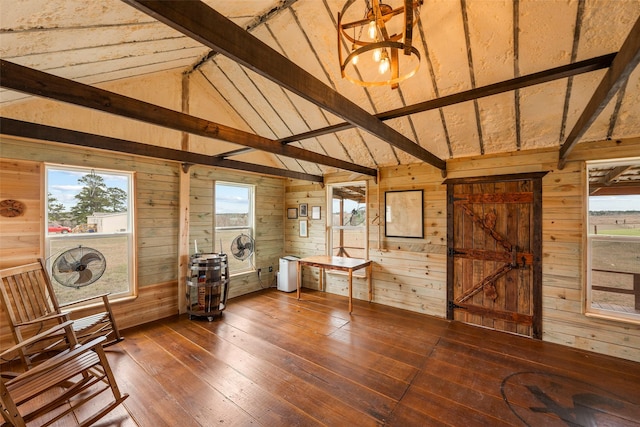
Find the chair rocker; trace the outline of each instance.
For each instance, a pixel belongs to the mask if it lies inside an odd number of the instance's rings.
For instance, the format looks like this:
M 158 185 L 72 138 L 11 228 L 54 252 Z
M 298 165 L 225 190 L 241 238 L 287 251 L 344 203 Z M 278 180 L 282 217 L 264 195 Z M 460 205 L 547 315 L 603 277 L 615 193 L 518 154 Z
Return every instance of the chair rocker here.
M 20 352 L 21 347 L 29 346 L 32 342 L 46 340 L 46 336 L 59 336 L 63 334 L 66 338 L 67 348 L 29 370 L 23 372 L 8 380 L 0 377 L 0 398 L 2 417 L 10 426 L 23 427 L 36 420 L 38 425 L 47 426 L 60 421 L 68 425 L 70 418 L 74 424 L 78 416 L 84 416 L 84 411 L 79 415 L 76 409 L 90 402 L 89 408 L 101 407 L 82 421 L 78 420 L 80 426 L 90 426 L 124 401 L 129 396 L 120 392 L 102 346 L 105 339 L 104 335 L 84 344 L 78 344 L 72 328 L 72 321 L 67 321 L 16 345 L 0 354 L 4 358 L 15 352 Z M 111 397 L 106 393 L 107 389 L 111 392 Z M 100 395 L 99 400 L 93 400 Z
M 70 313 L 62 310 L 67 306 L 97 299 L 104 306 L 100 312 L 83 318 L 73 319 L 73 329 L 79 343 L 85 343 L 96 337 L 102 336 L 106 337 L 104 346 L 115 344 L 123 339 L 117 327 L 107 294 L 84 299 L 68 304 L 60 305 L 58 301 L 50 278 L 45 267 L 45 261 L 41 259 L 37 262 L 0 270 L 0 292 L 4 306 L 10 320 L 11 328 L 15 343 L 19 344 L 44 329 L 71 319 Z M 58 344 L 53 341 L 44 346 L 34 342 L 31 346 L 23 346 L 19 348 L 19 355 L 24 365 L 28 369 L 33 366 L 37 358 L 47 352 L 55 349 Z

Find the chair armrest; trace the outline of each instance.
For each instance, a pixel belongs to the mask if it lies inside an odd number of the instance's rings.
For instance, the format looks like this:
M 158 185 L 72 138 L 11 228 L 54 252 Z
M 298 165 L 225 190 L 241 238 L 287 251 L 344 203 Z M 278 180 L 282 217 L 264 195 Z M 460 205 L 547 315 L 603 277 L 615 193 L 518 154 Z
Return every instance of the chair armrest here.
M 60 318 L 70 320 L 69 316 L 70 312 L 64 312 L 60 313 L 55 313 L 29 321 L 23 322 L 16 324 L 16 326 L 26 326 L 35 324 L 39 323 L 53 319 Z
M 73 321 L 66 321 L 66 322 L 56 325 L 53 327 L 30 338 L 19 343 L 4 351 L 0 354 L 0 358 L 3 358 L 7 354 L 14 352 L 21 348 L 42 340 L 51 336 L 56 332 L 71 326 L 73 323 Z
M 14 379 L 7 381 L 7 384 L 10 384 L 27 379 L 35 375 L 39 375 L 43 372 L 49 371 L 67 362 L 88 351 L 98 350 L 98 349 L 102 350 L 102 342 L 106 340 L 106 336 L 100 336 L 84 344 L 75 347 L 67 351 L 58 354 L 29 370 L 22 373 Z
M 60 308 L 65 307 L 72 306 L 77 304 L 95 299 L 97 299 L 102 298 L 103 300 L 111 293 L 102 293 L 104 294 L 100 294 L 93 296 L 62 304 L 60 304 Z

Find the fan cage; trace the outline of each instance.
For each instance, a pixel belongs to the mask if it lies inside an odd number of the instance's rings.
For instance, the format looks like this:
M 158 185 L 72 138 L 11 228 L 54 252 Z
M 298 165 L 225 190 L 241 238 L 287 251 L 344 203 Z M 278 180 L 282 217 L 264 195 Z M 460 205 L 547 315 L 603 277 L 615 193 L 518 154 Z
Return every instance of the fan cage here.
M 255 243 L 254 239 L 250 236 L 244 233 L 237 236 L 232 240 L 230 250 L 231 254 L 237 259 L 242 261 L 246 260 L 254 253 L 255 247 Z
M 95 282 L 100 279 L 106 270 L 106 259 L 102 253 L 94 248 L 79 246 L 65 251 L 58 256 L 53 263 L 51 269 L 53 279 L 59 284 L 66 287 L 79 288 L 87 286 Z

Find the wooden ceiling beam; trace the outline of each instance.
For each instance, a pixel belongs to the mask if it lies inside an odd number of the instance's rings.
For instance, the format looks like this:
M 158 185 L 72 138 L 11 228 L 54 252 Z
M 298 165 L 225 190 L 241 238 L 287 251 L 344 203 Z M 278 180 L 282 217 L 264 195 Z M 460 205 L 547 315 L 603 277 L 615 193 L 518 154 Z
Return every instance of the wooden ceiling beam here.
M 597 88 L 578 119 L 572 130 L 560 148 L 559 157 L 558 168 L 563 169 L 566 163 L 567 157 L 580 139 L 599 115 L 619 89 L 627 80 L 640 61 L 640 18 L 638 18 Z
M 609 54 L 565 65 L 492 84 L 422 102 L 415 104 L 376 114 L 375 117 L 383 121 L 453 105 L 519 89 L 606 68 L 611 65 L 616 53 Z M 352 124 L 344 122 L 279 139 L 280 143 L 290 143 L 324 135 L 352 128 Z
M 222 140 L 268 152 L 371 176 L 377 176 L 376 170 L 311 151 L 288 145 L 257 135 L 139 100 L 29 68 L 0 59 L 0 86 L 29 94 L 48 98 L 101 111 L 213 139 Z
M 294 93 L 403 151 L 446 172 L 446 162 L 423 148 L 363 109 L 358 105 L 337 92 L 281 54 L 202 2 L 135 0 L 122 0 L 127 3 L 182 33 L 219 52 L 233 60 Z
M 623 166 L 613 167 L 599 182 L 607 186 L 611 185 L 615 179 L 616 179 L 626 172 L 634 167 L 633 165 L 624 165 Z
M 636 182 L 630 182 L 626 183 L 615 184 L 610 186 L 595 187 L 589 186 L 590 196 L 608 196 L 619 195 L 623 196 L 628 195 L 640 195 L 640 185 Z
M 34 139 L 105 150 L 127 154 L 136 155 L 185 163 L 211 166 L 282 177 L 323 183 L 323 177 L 294 171 L 230 160 L 222 159 L 218 157 L 135 142 L 39 124 L 2 117 L 0 117 L 0 133 L 6 135 L 17 137 Z

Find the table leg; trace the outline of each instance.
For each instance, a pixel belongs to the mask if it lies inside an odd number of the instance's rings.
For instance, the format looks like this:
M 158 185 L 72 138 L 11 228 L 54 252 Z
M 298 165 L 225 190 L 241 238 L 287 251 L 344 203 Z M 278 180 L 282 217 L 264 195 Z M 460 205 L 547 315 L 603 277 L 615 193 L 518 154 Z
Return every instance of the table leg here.
M 300 262 L 297 262 L 297 299 L 300 300 L 301 296 L 301 273 L 302 267 Z
M 348 306 L 349 312 L 350 314 L 352 311 L 352 280 L 353 270 L 349 268 L 348 273 L 348 294 L 349 302 Z
M 324 268 L 320 268 L 319 271 L 319 289 L 320 291 L 324 291 Z
M 368 280 L 367 278 L 368 283 L 369 297 L 369 302 L 373 301 L 372 300 L 372 262 L 367 268 L 367 274 Z

